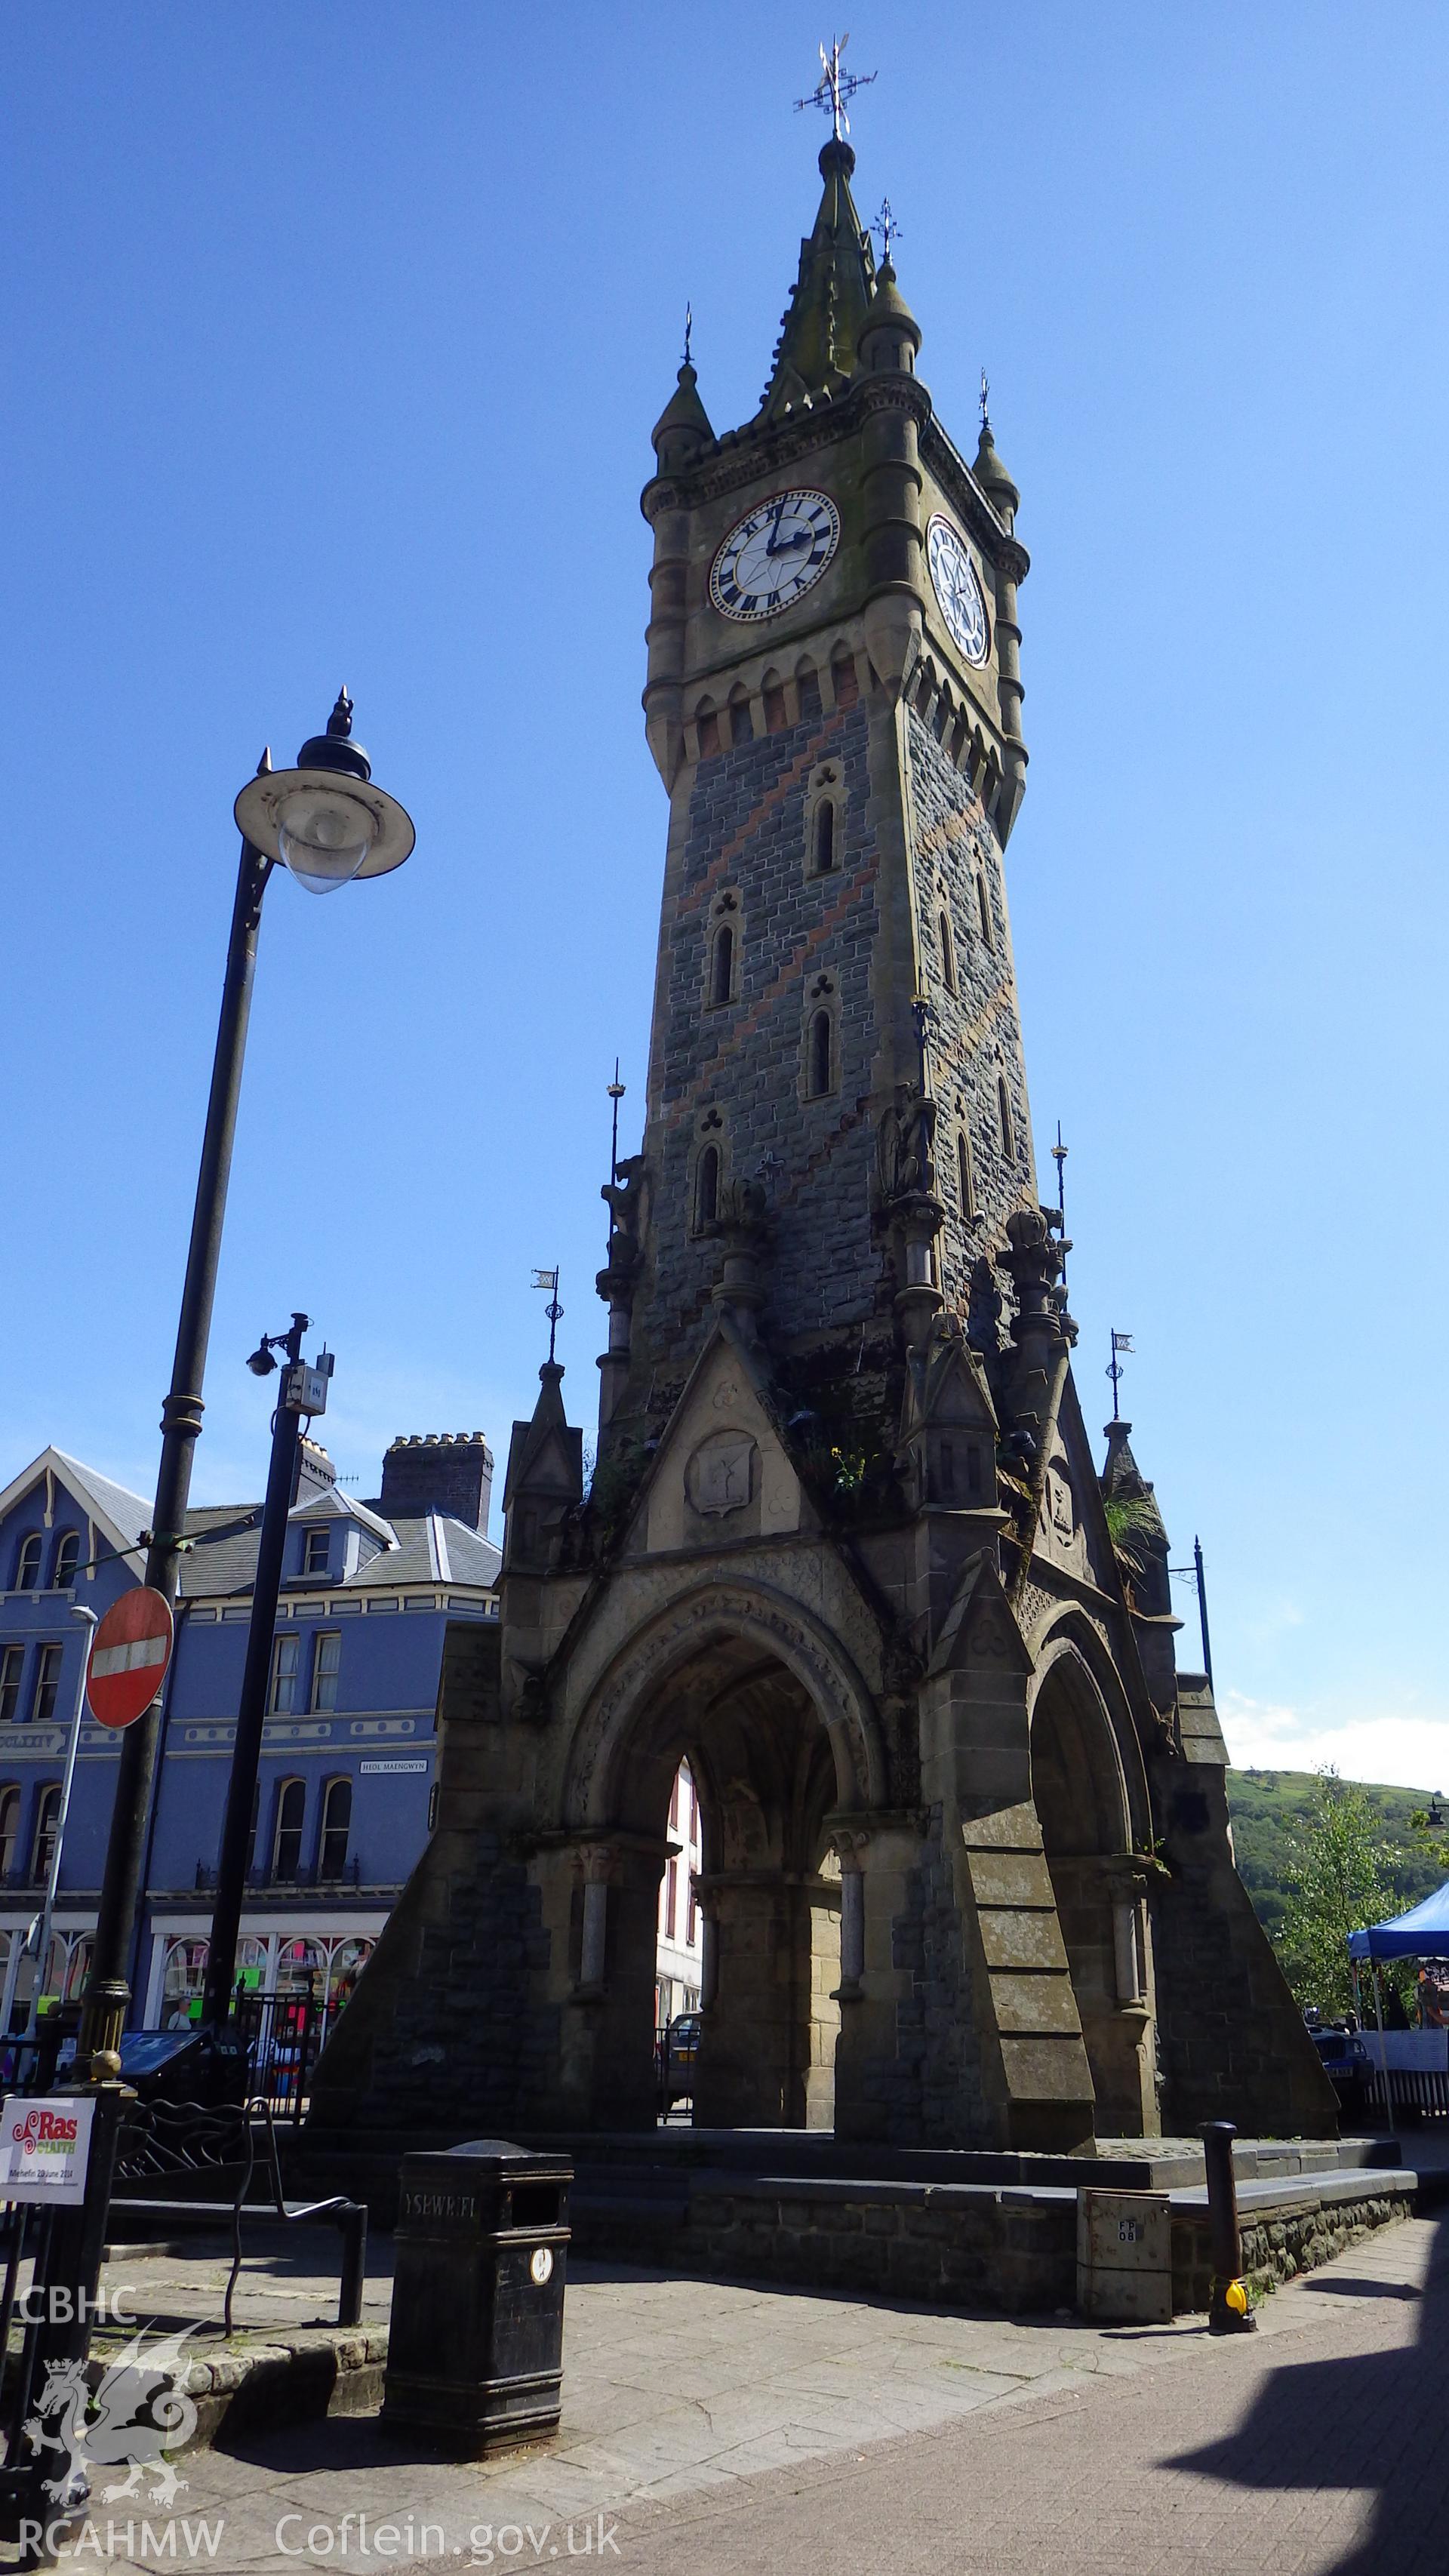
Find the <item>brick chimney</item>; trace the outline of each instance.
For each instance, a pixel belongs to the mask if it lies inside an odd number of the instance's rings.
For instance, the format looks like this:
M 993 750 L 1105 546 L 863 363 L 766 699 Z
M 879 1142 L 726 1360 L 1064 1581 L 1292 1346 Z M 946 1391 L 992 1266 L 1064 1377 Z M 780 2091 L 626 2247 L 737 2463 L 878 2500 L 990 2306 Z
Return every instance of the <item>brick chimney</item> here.
M 415 1517 L 430 1511 L 440 1512 L 485 1535 L 488 1523 L 494 1460 L 483 1433 L 399 1436 L 384 1455 L 379 1509 L 385 1519 Z

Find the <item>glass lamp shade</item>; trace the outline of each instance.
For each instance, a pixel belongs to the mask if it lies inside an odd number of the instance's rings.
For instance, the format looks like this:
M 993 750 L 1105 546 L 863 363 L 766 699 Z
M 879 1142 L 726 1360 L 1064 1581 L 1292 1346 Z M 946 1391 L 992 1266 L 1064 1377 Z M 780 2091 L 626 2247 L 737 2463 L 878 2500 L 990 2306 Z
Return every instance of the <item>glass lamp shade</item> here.
M 277 844 L 280 858 L 297 880 L 310 891 L 323 894 L 347 883 L 359 873 L 376 837 L 376 821 L 363 803 L 338 787 L 309 785 L 292 791 L 281 805 L 277 815 Z

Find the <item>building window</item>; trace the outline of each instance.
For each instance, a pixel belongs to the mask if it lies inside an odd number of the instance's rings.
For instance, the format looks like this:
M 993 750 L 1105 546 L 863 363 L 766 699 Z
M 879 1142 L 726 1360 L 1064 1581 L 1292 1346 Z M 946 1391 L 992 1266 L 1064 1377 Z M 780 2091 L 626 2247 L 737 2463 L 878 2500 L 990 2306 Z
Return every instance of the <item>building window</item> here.
M 678 1866 L 676 1858 L 670 1857 L 666 1864 L 665 1915 L 665 1938 L 672 1941 L 675 1937 L 676 1929 L 677 1887 Z
M 994 947 L 990 908 L 986 879 L 984 871 L 977 871 L 976 885 L 981 936 L 988 951 Z
M 8 1879 L 14 1865 L 20 1818 L 21 1793 L 18 1784 L 8 1784 L 0 1792 L 0 1880 Z
M 700 759 L 711 759 L 717 756 L 720 750 L 719 720 L 717 712 L 710 706 L 702 705 L 698 713 L 698 730 Z
M 31 1532 L 22 1541 L 18 1552 L 15 1588 L 21 1592 L 38 1589 L 43 1542 L 40 1532 Z
M 299 1665 L 300 1641 L 296 1634 L 278 1636 L 274 1642 L 269 1706 L 273 1713 L 292 1713 L 294 1709 Z
M 712 1144 L 706 1146 L 699 1155 L 696 1170 L 694 1230 L 701 1234 L 716 1221 L 718 1207 L 720 1149 Z
M 1007 1084 L 1004 1074 L 999 1074 L 997 1079 L 998 1107 L 1001 1153 L 1006 1160 L 1015 1160 L 1014 1133 Z
M 330 1556 L 330 1533 L 326 1527 L 309 1527 L 304 1534 L 303 1561 L 302 1572 L 307 1576 L 324 1576 L 328 1573 Z
M 15 1722 L 18 1710 L 25 1649 L 19 1645 L 9 1645 L 0 1650 L 0 1725 Z
M 832 677 L 836 708 L 844 709 L 856 706 L 859 698 L 859 686 L 854 658 L 843 656 L 832 661 Z
M 767 733 L 773 734 L 784 731 L 787 725 L 787 712 L 784 688 L 776 676 L 767 674 L 762 689 L 763 709 Z
M 686 1928 L 686 1944 L 691 1947 L 695 1944 L 698 1930 L 698 1901 L 693 1878 L 691 1877 L 688 1890 Z
M 731 742 L 732 747 L 739 747 L 753 740 L 753 731 L 748 698 L 742 694 L 731 698 L 729 710 Z
M 963 1223 L 972 1223 L 976 1214 L 973 1171 L 969 1140 L 963 1127 L 958 1131 L 956 1141 L 956 1156 L 958 1199 L 960 1213 Z
M 58 1695 L 63 1649 L 57 1644 L 44 1644 L 38 1651 L 31 1709 L 31 1721 L 39 1725 L 50 1724 L 54 1719 Z
M 312 1707 L 314 1711 L 330 1711 L 336 1709 L 341 1645 L 340 1632 L 325 1632 L 317 1636 L 313 1676 Z
M 56 1590 L 68 1590 L 73 1583 L 80 1555 L 80 1536 L 73 1530 L 62 1533 L 57 1545 L 52 1573 L 52 1588 Z
M 294 1881 L 299 1877 L 305 1806 L 305 1783 L 299 1779 L 289 1779 L 278 1785 L 271 1874 L 274 1881 Z
M 338 1777 L 328 1782 L 324 1791 L 321 1826 L 319 1868 L 321 1877 L 328 1881 L 341 1880 L 347 1869 L 353 1794 L 350 1778 Z
M 834 1059 L 833 1026 L 830 1012 L 822 1008 L 815 1013 L 810 1026 L 808 1050 L 808 1088 L 810 1096 L 818 1097 L 830 1092 L 834 1086 Z
M 731 924 L 725 923 L 716 928 L 711 955 L 709 998 L 711 1007 L 720 1007 L 732 999 L 734 964 L 734 932 Z
M 942 978 L 948 992 L 954 995 L 958 989 L 954 947 L 949 916 L 943 908 L 938 917 L 938 936 L 940 949 Z
M 813 865 L 817 873 L 829 873 L 835 868 L 835 809 L 833 800 L 826 796 L 817 807 L 814 819 Z
M 59 1781 L 47 1785 L 40 1791 L 37 1802 L 31 1873 L 32 1880 L 40 1885 L 48 1882 L 59 1825 L 62 1790 Z

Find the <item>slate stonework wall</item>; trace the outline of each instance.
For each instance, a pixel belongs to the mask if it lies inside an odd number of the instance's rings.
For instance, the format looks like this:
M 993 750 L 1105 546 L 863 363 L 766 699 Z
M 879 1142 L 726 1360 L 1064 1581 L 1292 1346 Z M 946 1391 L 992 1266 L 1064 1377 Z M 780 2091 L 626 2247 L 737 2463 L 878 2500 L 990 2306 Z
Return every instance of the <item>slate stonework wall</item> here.
M 693 786 L 686 853 L 666 928 L 669 976 L 661 1031 L 664 1132 L 652 1134 L 655 1274 L 634 1310 L 634 1345 L 669 1363 L 697 1340 L 721 1259 L 718 1242 L 691 1235 L 691 1176 L 705 1115 L 719 1115 L 707 1138 L 720 1145 L 724 1175 L 753 1179 L 765 1154 L 779 1158 L 768 1192 L 776 1220 L 767 1326 L 787 1334 L 868 1314 L 873 1306 L 881 1259 L 871 1240 L 869 1192 L 874 1143 L 866 1105 L 873 1077 L 872 951 L 877 929 L 877 847 L 868 821 L 867 710 L 858 704 L 728 748 L 699 763 Z M 805 802 L 810 771 L 828 757 L 842 766 L 843 809 L 837 812 L 837 865 L 826 875 L 810 876 L 805 865 Z M 803 1037 L 814 986 L 823 973 L 831 979 L 837 1022 L 837 1081 L 830 1095 L 803 1097 Z M 739 946 L 736 999 L 713 1009 L 706 1004 L 707 958 L 718 896 L 736 894 Z
M 980 801 L 913 708 L 908 712 L 909 802 L 915 856 L 919 946 L 924 986 L 934 1007 L 933 1077 L 938 1106 L 937 1151 L 939 1190 L 948 1212 L 943 1237 L 943 1287 L 948 1303 L 965 1312 L 970 1269 L 980 1256 L 1003 1239 L 1005 1217 L 1015 1204 L 1035 1198 L 1031 1129 L 1001 857 Z M 961 1127 L 968 1133 L 979 1223 L 965 1224 L 958 1191 L 955 1137 Z M 1015 1150 L 1009 1161 L 1002 1155 L 997 1074 L 1006 1078 Z M 949 920 L 957 990 L 949 989 L 939 925 L 943 909 Z M 992 940 L 982 937 L 978 880 L 985 887 Z
M 402 2126 L 426 2120 L 472 2126 L 480 2134 L 508 2135 L 512 2125 L 549 2095 L 559 2052 L 559 2013 L 529 2000 L 529 1972 L 549 1965 L 550 1937 L 542 1922 L 540 1891 L 529 1883 L 524 1863 L 506 1854 L 495 1834 L 478 1834 L 471 1869 L 452 1878 L 446 1921 L 423 1928 L 417 1969 L 396 2019 L 374 2031 L 370 2083 L 359 2107 L 362 2125 Z

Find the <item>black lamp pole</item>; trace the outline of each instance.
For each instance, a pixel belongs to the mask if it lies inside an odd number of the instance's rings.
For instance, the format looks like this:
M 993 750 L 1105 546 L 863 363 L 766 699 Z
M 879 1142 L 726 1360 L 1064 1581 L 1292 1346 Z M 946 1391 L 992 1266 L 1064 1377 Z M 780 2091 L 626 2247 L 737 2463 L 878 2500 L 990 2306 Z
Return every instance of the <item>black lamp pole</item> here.
M 250 1848 L 253 1800 L 258 1778 L 288 1518 L 296 1493 L 305 1379 L 314 1374 L 301 1367 L 301 1343 L 310 1319 L 295 1311 L 289 1333 L 274 1340 L 286 1357 L 273 1422 L 270 1465 L 259 1540 L 247 1646 L 221 1841 L 204 1994 L 203 2021 L 219 2033 L 230 2018 L 235 1962 Z M 252 1362 L 254 1368 L 270 1360 L 269 1342 L 264 1340 Z
M 263 891 L 278 859 L 311 890 L 323 893 L 351 880 L 388 873 L 407 859 L 414 845 L 414 829 L 404 809 L 372 782 L 369 756 L 351 737 L 352 701 L 342 690 L 323 733 L 303 743 L 297 768 L 273 773 L 268 753 L 235 804 L 242 845 L 171 1386 L 163 1406 L 163 1442 L 144 1580 L 174 1603 L 195 1443 L 201 1428 L 203 1383 L 244 1055 Z M 90 1975 L 87 1983 L 77 2052 L 79 2072 L 97 2082 L 119 2072 L 119 2045 L 130 1997 L 128 1980 L 160 1736 L 160 1696 L 123 1736 Z
M 203 1385 L 256 959 L 262 896 L 273 862 L 243 838 L 172 1376 L 162 1415 L 162 1447 L 144 1580 L 173 1604 L 176 1599 L 180 1543 L 189 1495 L 195 1443 L 202 1427 Z M 122 1737 L 91 1969 L 85 1993 L 77 2056 L 99 2074 L 118 2071 L 120 2038 L 130 1997 L 127 1977 L 139 1899 L 142 1864 L 159 1741 L 160 1695 Z M 116 2068 L 95 2065 L 98 2054 L 116 2057 Z

